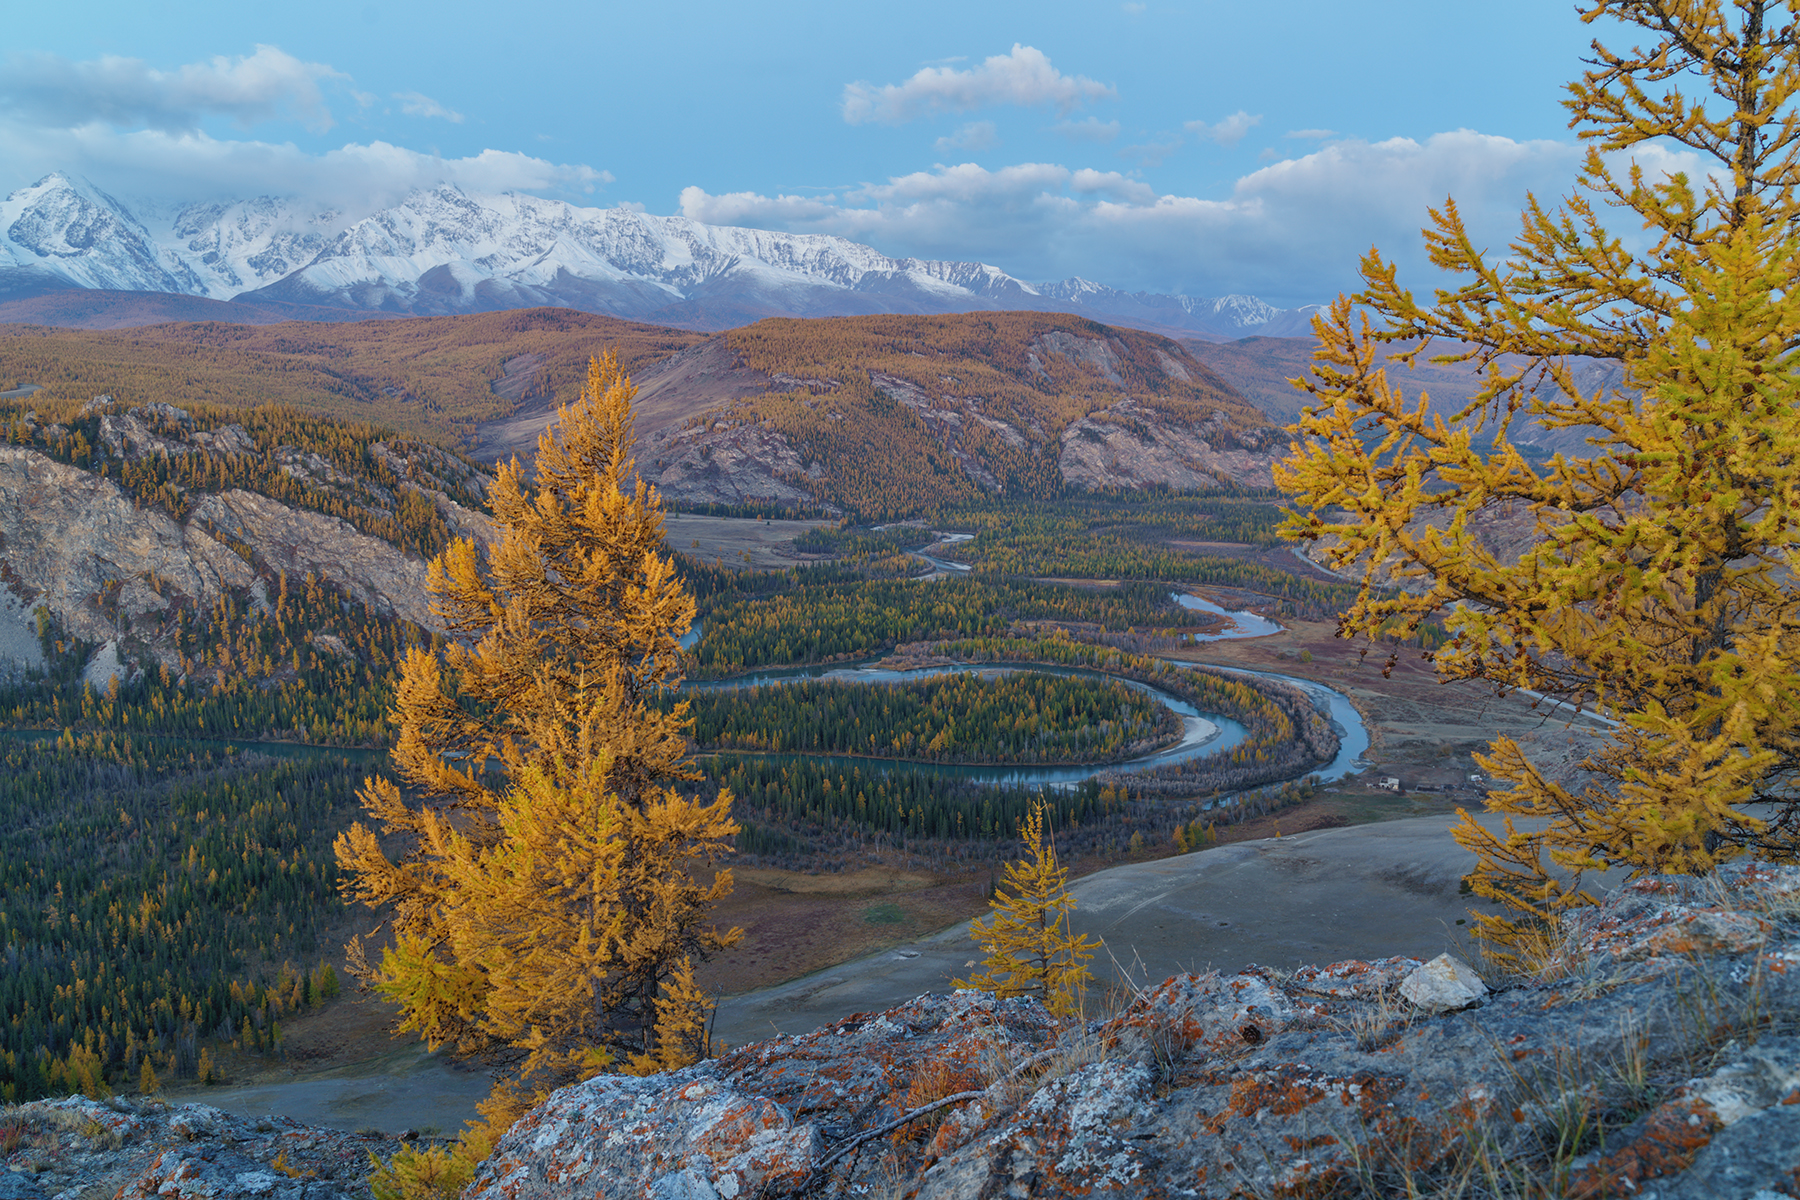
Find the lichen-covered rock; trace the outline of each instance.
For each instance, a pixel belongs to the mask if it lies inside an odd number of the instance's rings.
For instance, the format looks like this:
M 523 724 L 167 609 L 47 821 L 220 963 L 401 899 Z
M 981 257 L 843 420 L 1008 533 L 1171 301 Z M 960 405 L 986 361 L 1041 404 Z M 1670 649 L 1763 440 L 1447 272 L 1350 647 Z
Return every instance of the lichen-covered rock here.
M 1621 891 L 1574 928 L 1575 950 L 1557 973 L 1496 988 L 1481 1007 L 1432 1015 L 1400 1000 L 1401 983 L 1422 966 L 1410 959 L 1176 977 L 1140 995 L 1115 1018 L 1059 1030 L 1034 1003 L 960 992 L 757 1045 L 663 1078 L 594 1080 L 561 1091 L 508 1134 L 465 1200 L 546 1200 L 578 1197 L 992 1196 L 1323 1197 L 1373 1178 L 1411 1179 L 1418 1195 L 1451 1188 L 1479 1146 L 1488 1169 L 1511 1175 L 1518 1195 L 1696 1197 L 1795 1194 L 1800 1175 L 1800 937 L 1799 872 L 1755 866 L 1723 872 L 1708 882 L 1647 880 Z M 1712 930 L 1755 930 L 1754 936 L 1658 941 L 1647 955 L 1636 950 L 1701 911 Z
M 111 1197 L 115 1200 L 368 1200 L 369 1155 L 392 1156 L 402 1143 L 380 1136 L 308 1128 L 281 1117 L 241 1119 L 204 1105 L 170 1106 L 155 1102 L 100 1101 L 74 1096 L 0 1108 L 0 1125 L 12 1135 L 0 1144 L 0 1200 L 50 1200 L 54 1198 Z

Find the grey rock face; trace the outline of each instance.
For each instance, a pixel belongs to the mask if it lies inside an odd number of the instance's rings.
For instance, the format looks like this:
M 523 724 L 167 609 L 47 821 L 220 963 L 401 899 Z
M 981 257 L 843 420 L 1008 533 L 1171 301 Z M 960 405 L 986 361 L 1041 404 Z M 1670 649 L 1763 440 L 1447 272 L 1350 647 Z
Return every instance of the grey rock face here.
M 1257 487 L 1273 487 L 1271 464 L 1284 449 L 1277 433 L 1229 432 L 1222 412 L 1198 425 L 1179 424 L 1134 401 L 1122 399 L 1103 410 L 1071 423 L 1063 432 L 1058 462 L 1064 480 L 1087 488 L 1134 487 L 1160 483 L 1176 489 L 1214 488 L 1222 478 Z
M 401 1144 L 385 1137 L 306 1128 L 284 1118 L 241 1119 L 201 1104 L 173 1107 L 157 1102 L 97 1101 L 73 1095 L 65 1099 L 34 1101 L 6 1109 L 6 1123 L 22 1133 L 17 1148 L 0 1154 L 0 1200 L 46 1200 L 50 1197 L 113 1197 L 119 1200 L 216 1200 L 368 1200 L 369 1155 L 391 1156 Z
M 159 645 L 178 605 L 208 604 L 224 593 L 246 594 L 285 571 L 296 583 L 309 573 L 376 611 L 434 627 L 425 592 L 426 563 L 334 517 L 292 508 L 259 494 L 241 490 L 195 496 L 186 520 L 178 522 L 161 510 L 138 507 L 113 481 L 20 447 L 0 447 L 0 578 L 24 611 L 43 605 L 62 620 L 70 633 L 87 641 L 130 643 L 172 666 L 179 660 Z M 491 523 L 439 494 L 434 497 L 455 531 L 486 541 L 492 538 Z M 157 433 L 122 421 L 113 426 L 124 445 L 136 445 Z
M 237 553 L 193 523 L 179 524 L 162 511 L 138 509 L 115 483 L 23 448 L 0 447 L 0 574 L 26 605 L 44 605 L 63 619 L 71 633 L 88 641 L 106 641 L 121 627 L 153 631 L 172 601 L 147 584 L 152 572 L 168 592 L 201 601 L 227 590 L 248 589 L 257 575 Z
M 297 510 L 253 492 L 233 490 L 196 498 L 187 522 L 249 547 L 258 565 L 269 575 L 284 571 L 295 581 L 310 573 L 336 586 L 351 598 L 385 614 L 396 615 L 430 628 L 433 624 L 425 591 L 427 564 L 418 556 L 405 554 L 384 540 L 362 533 L 338 518 Z
M 636 459 L 641 478 L 657 487 L 665 499 L 690 504 L 736 504 L 761 502 L 809 507 L 817 504 L 811 492 L 795 483 L 809 472 L 785 437 L 762 423 L 731 418 L 662 429 L 647 438 Z

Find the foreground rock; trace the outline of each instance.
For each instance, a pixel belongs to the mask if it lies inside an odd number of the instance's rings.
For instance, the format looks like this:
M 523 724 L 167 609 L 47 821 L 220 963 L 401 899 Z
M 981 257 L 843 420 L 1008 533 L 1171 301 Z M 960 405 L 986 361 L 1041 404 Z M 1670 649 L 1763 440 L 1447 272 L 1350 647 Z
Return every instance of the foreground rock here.
M 1062 1031 L 1033 1002 L 960 991 L 748 1047 L 680 1072 L 648 1079 L 600 1078 L 559 1091 L 512 1129 L 466 1193 L 470 1200 L 582 1197 L 1011 1196 L 1291 1197 L 1454 1194 L 1473 1185 L 1499 1193 L 1579 1197 L 1631 1195 L 1677 1200 L 1800 1192 L 1800 868 L 1734 867 L 1709 880 L 1654 878 L 1629 886 L 1577 922 L 1547 967 L 1530 978 L 1498 979 L 1484 1003 L 1459 970 L 1442 967 L 1476 1007 L 1434 1016 L 1403 998 L 1401 985 L 1424 964 L 1407 958 L 1297 970 L 1178 976 L 1133 998 L 1117 1017 Z
M 238 1119 L 205 1105 L 170 1106 L 158 1103 L 103 1102 L 75 1097 L 0 1108 L 0 1200 L 51 1200 L 56 1197 L 187 1200 L 224 1200 L 231 1197 L 259 1197 L 263 1200 L 363 1200 L 370 1194 L 365 1181 L 370 1169 L 369 1155 L 391 1156 L 402 1143 L 384 1136 L 307 1128 L 282 1118 Z

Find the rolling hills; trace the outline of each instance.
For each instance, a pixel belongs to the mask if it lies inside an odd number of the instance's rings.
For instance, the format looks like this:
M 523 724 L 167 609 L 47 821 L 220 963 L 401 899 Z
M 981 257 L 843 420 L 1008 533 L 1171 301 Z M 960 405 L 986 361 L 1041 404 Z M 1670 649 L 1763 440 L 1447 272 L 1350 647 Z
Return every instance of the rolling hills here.
M 0 326 L 0 392 L 34 383 L 39 407 L 76 404 L 105 393 L 127 407 L 159 402 L 181 407 L 278 405 L 386 427 L 470 451 L 488 463 L 531 452 L 558 405 L 575 399 L 590 355 L 611 349 L 638 383 L 639 469 L 675 503 L 827 508 L 879 520 L 914 515 L 989 494 L 1043 498 L 1067 487 L 1210 487 L 1222 482 L 1267 486 L 1269 457 L 1282 440 L 1260 411 L 1179 343 L 1156 334 L 1107 326 L 1070 314 L 1015 312 L 768 320 L 711 337 L 562 309 L 533 309 L 462 316 L 253 326 L 207 321 L 105 331 Z

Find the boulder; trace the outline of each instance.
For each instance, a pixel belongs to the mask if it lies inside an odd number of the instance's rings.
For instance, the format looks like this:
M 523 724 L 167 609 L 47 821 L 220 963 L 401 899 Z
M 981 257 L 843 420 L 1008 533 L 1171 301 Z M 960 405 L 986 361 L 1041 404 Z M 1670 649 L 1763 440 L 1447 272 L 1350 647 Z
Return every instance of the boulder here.
M 1410 972 L 1400 984 L 1400 995 L 1422 1011 L 1435 1014 L 1461 1010 L 1481 1002 L 1489 993 L 1485 983 L 1472 967 L 1453 955 L 1444 953 Z

